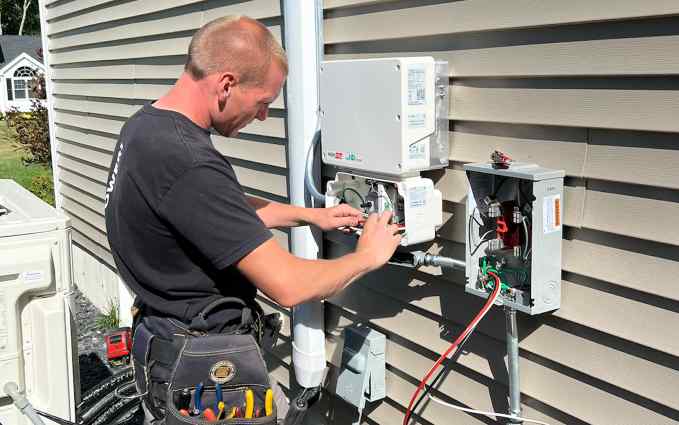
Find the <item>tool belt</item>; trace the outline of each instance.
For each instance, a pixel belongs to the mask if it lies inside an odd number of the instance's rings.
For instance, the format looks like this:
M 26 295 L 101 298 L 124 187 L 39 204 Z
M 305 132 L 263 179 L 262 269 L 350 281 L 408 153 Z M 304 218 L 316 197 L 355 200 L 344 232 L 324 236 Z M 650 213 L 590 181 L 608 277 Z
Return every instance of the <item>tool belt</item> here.
M 280 320 L 278 315 L 263 316 L 251 310 L 242 300 L 235 298 L 223 298 L 210 304 L 187 326 L 173 319 L 165 319 L 169 327 L 158 333 L 152 332 L 144 318 L 135 320 L 132 353 L 136 384 L 147 408 L 159 423 L 168 425 L 205 424 L 250 424 L 273 425 L 277 423 L 276 406 L 272 399 L 270 378 L 260 350 L 261 343 L 273 346 L 280 330 Z M 243 310 L 243 316 L 240 325 L 228 329 L 223 333 L 209 333 L 205 330 L 208 316 L 215 307 L 228 303 L 240 305 Z M 220 410 L 219 400 L 224 403 Z

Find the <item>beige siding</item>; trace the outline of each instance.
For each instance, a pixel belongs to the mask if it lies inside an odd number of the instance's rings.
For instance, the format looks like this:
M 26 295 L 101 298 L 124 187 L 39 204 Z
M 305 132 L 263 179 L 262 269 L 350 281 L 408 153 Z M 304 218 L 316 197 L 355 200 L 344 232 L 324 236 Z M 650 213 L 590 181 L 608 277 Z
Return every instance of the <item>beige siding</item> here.
M 465 162 L 486 161 L 491 150 L 500 149 L 519 159 L 566 170 L 563 254 L 562 308 L 553 314 L 531 318 L 520 316 L 521 386 L 525 416 L 555 424 L 667 424 L 679 421 L 679 332 L 679 298 L 672 278 L 679 270 L 679 235 L 673 222 L 679 215 L 679 119 L 679 63 L 675 54 L 679 46 L 679 3 L 663 1 L 500 1 L 480 0 L 411 2 L 396 0 L 325 0 L 326 59 L 429 55 L 451 62 L 450 113 L 451 166 L 444 172 L 427 173 L 443 193 L 445 223 L 430 251 L 459 258 L 464 256 L 466 178 L 460 166 Z M 326 326 L 332 384 L 343 327 L 354 322 L 369 324 L 387 335 L 387 399 L 365 413 L 376 424 L 399 424 L 415 384 L 482 304 L 480 300 L 463 292 L 464 274 L 431 268 L 405 273 L 403 268 L 388 267 L 365 278 L 327 302 Z M 439 395 L 476 409 L 506 411 L 507 376 L 505 362 L 504 315 L 496 308 L 478 329 L 461 358 L 438 388 Z M 421 412 L 423 423 L 483 423 L 481 419 L 429 403 Z M 286 338 L 274 352 L 278 374 L 288 380 L 290 341 Z M 345 238 L 329 236 L 327 254 L 332 257 L 348 251 Z M 351 412 L 331 398 L 325 408 L 342 418 Z
M 186 51 L 192 32 L 209 20 L 229 14 L 245 14 L 262 20 L 280 41 L 282 20 L 279 0 L 260 0 L 220 2 L 201 0 L 183 0 L 161 1 L 76 0 L 64 2 L 45 1 L 46 30 L 53 98 L 55 129 L 54 139 L 57 144 L 58 203 L 73 218 L 75 243 L 110 266 L 114 266 L 106 238 L 103 210 L 103 201 L 108 170 L 119 132 L 126 119 L 149 101 L 158 98 L 170 88 L 182 70 Z M 212 138 L 218 150 L 233 161 L 238 177 L 246 190 L 265 198 L 287 201 L 287 157 L 284 100 L 282 95 L 273 105 L 272 116 L 265 122 L 254 122 L 243 130 L 239 138 L 229 139 L 216 135 Z M 276 238 L 284 247 L 288 247 L 287 232 L 275 230 Z
M 553 424 L 667 424 L 679 421 L 679 333 L 679 298 L 673 278 L 679 271 L 679 232 L 674 222 L 679 215 L 679 54 L 679 2 L 662 0 L 493 1 L 325 0 L 326 58 L 430 55 L 450 62 L 450 166 L 443 172 L 426 173 L 443 193 L 445 223 L 429 250 L 459 258 L 464 254 L 465 178 L 462 163 L 485 160 L 492 149 L 502 149 L 520 161 L 531 161 L 566 171 L 563 254 L 562 308 L 555 313 L 534 318 L 520 317 L 521 381 L 524 415 Z M 280 1 L 215 2 L 194 0 L 150 1 L 77 0 L 46 2 L 60 179 L 59 196 L 62 207 L 73 217 L 75 243 L 112 265 L 106 238 L 102 205 L 108 165 L 122 122 L 144 103 L 163 94 L 181 71 L 189 35 L 205 21 L 225 13 L 245 13 L 262 20 L 281 38 Z M 387 398 L 364 412 L 371 423 L 398 424 L 418 380 L 482 304 L 481 300 L 463 293 L 464 274 L 427 268 L 405 273 L 403 268 L 388 267 L 365 278 L 325 304 L 330 390 L 309 423 L 346 423 L 353 411 L 332 396 L 344 326 L 357 322 L 366 323 L 387 334 Z M 503 312 L 496 309 L 490 313 L 437 390 L 440 397 L 478 409 L 507 411 Z M 214 136 L 215 146 L 231 160 L 246 191 L 271 199 L 287 201 L 287 160 L 284 100 L 281 96 L 269 120 L 249 126 L 237 140 Z M 280 343 L 267 357 L 276 378 L 287 388 L 293 386 L 290 333 L 287 327 Z M 422 423 L 490 423 L 484 419 L 428 403 L 421 412 Z M 326 253 L 332 257 L 346 252 L 345 239 L 329 236 Z M 289 312 L 261 297 L 267 311 Z M 274 231 L 277 241 L 287 247 L 287 232 Z

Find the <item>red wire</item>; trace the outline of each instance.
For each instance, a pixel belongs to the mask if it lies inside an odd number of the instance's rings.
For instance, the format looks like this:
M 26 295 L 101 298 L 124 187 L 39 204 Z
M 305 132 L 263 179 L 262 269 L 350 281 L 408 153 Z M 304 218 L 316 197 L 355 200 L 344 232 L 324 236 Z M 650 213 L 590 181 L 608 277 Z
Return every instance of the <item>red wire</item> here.
M 438 359 L 420 382 L 410 401 L 404 418 L 403 425 L 407 425 L 412 413 L 412 408 L 419 393 L 422 391 L 433 374 L 451 352 L 453 352 L 461 342 L 476 326 L 480 320 L 492 306 L 501 288 L 501 282 L 499 277 L 493 272 L 489 272 L 487 273 L 495 279 L 495 287 L 484 306 L 464 330 L 444 353 Z

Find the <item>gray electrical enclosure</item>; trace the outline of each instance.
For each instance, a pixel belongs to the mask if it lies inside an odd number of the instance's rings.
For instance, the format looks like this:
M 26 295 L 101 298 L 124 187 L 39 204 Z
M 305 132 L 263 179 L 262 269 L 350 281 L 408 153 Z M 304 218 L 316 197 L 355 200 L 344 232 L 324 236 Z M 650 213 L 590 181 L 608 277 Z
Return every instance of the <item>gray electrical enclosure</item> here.
M 511 163 L 508 168 L 496 168 L 491 164 L 468 164 L 464 167 L 469 183 L 466 212 L 466 291 L 486 298 L 494 287 L 494 281 L 487 272 L 497 273 L 502 281 L 502 290 L 499 300 L 504 304 L 531 315 L 559 309 L 561 299 L 561 273 L 563 190 L 564 171 L 544 168 L 534 164 Z
M 342 353 L 341 368 L 337 382 L 336 394 L 340 397 L 360 410 L 364 408 L 366 401 L 371 402 L 383 399 L 386 395 L 385 353 L 386 345 L 386 339 L 385 335 L 366 327 L 353 326 L 345 329 L 344 345 Z

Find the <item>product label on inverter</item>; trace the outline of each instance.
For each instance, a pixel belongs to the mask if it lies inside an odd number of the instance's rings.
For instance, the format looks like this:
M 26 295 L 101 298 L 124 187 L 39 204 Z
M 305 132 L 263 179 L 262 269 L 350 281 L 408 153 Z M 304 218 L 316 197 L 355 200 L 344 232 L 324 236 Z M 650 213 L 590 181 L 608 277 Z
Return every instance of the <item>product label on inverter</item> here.
M 34 282 L 43 280 L 44 275 L 42 271 L 27 271 L 22 274 L 22 278 L 24 282 Z
M 421 160 L 425 160 L 427 151 L 427 141 L 428 140 L 424 139 L 420 141 L 409 145 L 408 150 L 408 159 L 412 161 Z
M 551 233 L 561 229 L 562 219 L 561 204 L 560 195 L 546 196 L 543 202 L 543 229 L 545 234 Z
M 423 64 L 416 64 L 408 67 L 408 105 L 424 105 L 426 100 L 425 85 L 425 68 Z
M 426 204 L 426 196 L 427 192 L 426 187 L 421 186 L 419 187 L 413 187 L 409 189 L 408 194 L 409 200 L 408 200 L 410 208 L 423 208 Z
M 424 128 L 426 123 L 426 113 L 409 113 L 407 119 L 408 117 L 408 127 L 409 129 L 418 128 Z

